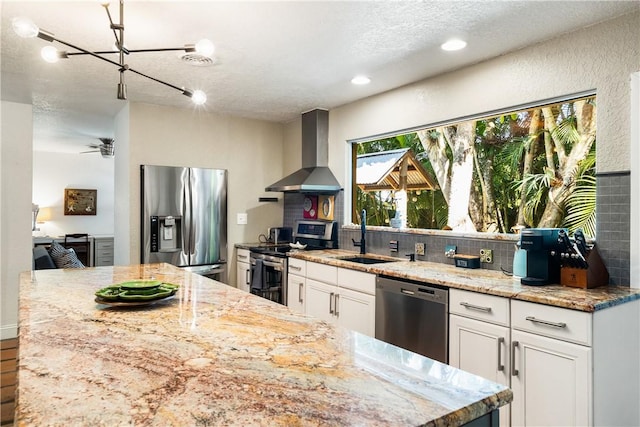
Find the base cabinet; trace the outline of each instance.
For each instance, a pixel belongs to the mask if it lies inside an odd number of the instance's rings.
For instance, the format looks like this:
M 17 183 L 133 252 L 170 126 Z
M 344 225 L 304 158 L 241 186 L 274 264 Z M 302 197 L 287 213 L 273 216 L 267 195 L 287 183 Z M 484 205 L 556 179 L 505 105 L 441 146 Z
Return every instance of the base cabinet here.
M 288 304 L 295 309 L 301 310 L 305 313 L 328 322 L 336 324 L 372 337 L 375 336 L 375 275 L 368 273 L 311 262 L 301 265 L 297 259 L 290 258 L 288 288 L 289 299 Z M 299 289 L 304 289 L 304 295 L 300 303 Z M 305 272 L 304 277 L 299 274 L 301 270 Z
M 306 314 L 331 323 L 337 323 L 337 319 L 335 318 L 333 309 L 334 299 L 337 292 L 337 285 L 332 285 L 307 278 L 306 281 Z
M 114 237 L 94 237 L 94 249 L 93 254 L 94 258 L 93 262 L 93 266 L 112 266 L 114 263 Z
M 238 249 L 236 259 L 236 287 L 244 291 L 249 292 L 250 290 L 251 265 L 250 264 L 250 251 L 242 249 Z
M 341 288 L 335 300 L 334 311 L 339 324 L 349 329 L 354 330 L 368 336 L 375 337 L 375 296 L 353 291 L 348 289 Z
M 525 332 L 514 330 L 512 336 L 513 368 L 511 372 L 511 386 L 514 396 L 512 407 L 512 426 L 584 426 L 593 425 L 591 417 L 591 348 Z
M 561 426 L 640 425 L 640 411 L 637 403 L 640 399 L 640 365 L 638 361 L 640 352 L 640 299 L 600 310 L 592 313 L 453 289 L 450 294 L 450 361 L 451 365 L 511 387 L 514 396 L 510 408 L 510 417 L 500 409 L 500 425 L 527 426 Z
M 343 326 L 369 336 L 375 336 L 375 296 L 362 293 L 310 279 L 306 279 L 307 290 L 306 295 L 307 302 L 306 307 L 306 313 L 323 320 Z
M 506 386 L 510 385 L 509 371 L 510 372 L 509 348 L 511 340 L 510 327 L 479 320 L 492 314 L 499 313 L 505 301 L 502 297 L 494 300 L 485 296 L 483 301 L 462 297 L 465 293 L 459 295 L 452 295 L 452 313 L 457 311 L 465 315 L 478 317 L 476 319 L 454 314 L 450 314 L 449 333 L 449 361 L 450 365 Z M 505 405 L 499 409 L 499 426 L 504 427 L 510 426 L 510 405 Z M 508 316 L 505 312 L 503 316 L 492 319 L 503 324 L 508 323 Z
M 306 313 L 306 278 L 298 275 L 289 274 L 287 282 L 287 306 L 300 313 Z
M 300 313 L 306 313 L 306 261 L 294 258 L 290 258 L 288 264 L 287 291 L 287 306 Z

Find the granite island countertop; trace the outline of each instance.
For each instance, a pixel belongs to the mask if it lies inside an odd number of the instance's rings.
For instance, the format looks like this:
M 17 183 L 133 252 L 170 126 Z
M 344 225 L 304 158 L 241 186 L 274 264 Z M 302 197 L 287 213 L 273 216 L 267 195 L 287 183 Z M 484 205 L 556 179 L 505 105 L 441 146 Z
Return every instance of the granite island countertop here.
M 506 387 L 377 340 L 292 311 L 283 306 L 167 264 L 153 264 L 80 269 L 42 270 L 23 273 L 20 279 L 19 359 L 16 425 L 106 425 L 185 426 L 210 425 L 460 425 L 484 415 L 511 401 L 513 393 Z M 95 303 L 94 292 L 103 287 L 130 279 L 154 279 L 181 285 L 177 295 L 149 306 L 123 309 Z
M 411 262 L 407 260 L 372 254 L 366 256 L 387 260 L 393 260 L 393 262 L 366 265 L 345 261 L 340 258 L 359 255 L 357 252 L 338 249 L 320 250 L 290 252 L 288 256 L 310 261 L 377 274 L 419 281 L 451 288 L 471 291 L 588 312 L 592 312 L 640 298 L 640 289 L 621 286 L 605 286 L 589 289 L 575 288 L 557 285 L 535 286 L 522 285 L 520 281 L 498 271 L 483 269 L 466 269 L 447 264 L 419 261 Z

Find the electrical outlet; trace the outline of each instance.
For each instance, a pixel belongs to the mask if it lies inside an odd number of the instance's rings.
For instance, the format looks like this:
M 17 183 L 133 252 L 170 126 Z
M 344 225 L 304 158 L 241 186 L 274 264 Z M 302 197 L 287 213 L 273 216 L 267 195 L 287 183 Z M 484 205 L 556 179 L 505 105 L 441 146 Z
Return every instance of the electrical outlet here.
M 425 244 L 423 243 L 415 243 L 415 254 L 418 255 L 425 255 Z
M 493 254 L 491 249 L 481 249 L 480 252 L 480 262 L 483 263 L 493 263 Z

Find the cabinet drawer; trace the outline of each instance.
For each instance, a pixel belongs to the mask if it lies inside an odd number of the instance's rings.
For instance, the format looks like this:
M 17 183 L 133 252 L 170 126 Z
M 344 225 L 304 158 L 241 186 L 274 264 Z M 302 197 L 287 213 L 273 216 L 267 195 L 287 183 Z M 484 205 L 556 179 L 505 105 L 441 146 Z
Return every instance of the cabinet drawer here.
M 250 251 L 246 249 L 237 249 L 236 261 L 241 262 L 249 263 L 250 261 Z
M 337 267 L 313 262 L 307 262 L 306 267 L 306 277 L 334 285 L 338 284 L 337 283 Z
M 113 251 L 114 247 L 114 243 L 113 240 L 107 241 L 96 240 L 95 243 L 95 250 L 98 251 L 104 251 L 109 250 Z
M 592 342 L 592 315 L 589 313 L 557 307 L 515 300 L 511 302 L 512 318 L 512 328 L 566 341 L 573 342 L 584 345 L 590 346 Z
M 107 256 L 102 256 L 96 257 L 94 264 L 95 267 L 104 266 L 112 266 L 113 264 L 113 256 Z
M 497 296 L 455 289 L 450 289 L 449 299 L 450 307 L 450 312 L 464 316 L 509 327 L 509 299 Z
M 290 273 L 301 276 L 306 276 L 306 261 L 304 260 L 293 258 L 289 258 L 288 261 L 288 269 Z
M 372 295 L 375 295 L 375 289 L 376 277 L 374 274 L 353 270 L 342 268 L 338 268 L 337 275 L 337 283 L 342 288 L 346 288 Z

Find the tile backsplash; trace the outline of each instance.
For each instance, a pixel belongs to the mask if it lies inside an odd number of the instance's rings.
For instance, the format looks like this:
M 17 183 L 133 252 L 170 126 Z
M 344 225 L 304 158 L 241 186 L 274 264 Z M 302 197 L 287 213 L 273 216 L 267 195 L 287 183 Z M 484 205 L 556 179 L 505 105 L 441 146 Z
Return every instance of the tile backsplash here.
M 597 174 L 597 244 L 610 276 L 610 284 L 630 286 L 630 172 Z M 453 264 L 453 259 L 446 258 L 444 254 L 446 245 L 456 245 L 458 254 L 479 255 L 480 249 L 491 249 L 493 253 L 493 263 L 489 264 L 482 263 L 480 267 L 511 273 L 515 246 L 515 237 L 510 236 L 505 239 L 447 236 L 407 231 L 403 232 L 383 227 L 370 227 L 367 231 L 367 252 L 403 258 L 408 254 L 414 252 L 415 243 L 425 243 L 425 256 L 415 256 L 419 260 Z M 339 224 L 339 246 L 343 249 L 360 250 L 352 244 L 352 239 L 360 241 L 360 231 L 358 227 L 341 228 L 344 212 L 344 194 L 341 192 L 336 195 L 335 210 L 335 217 Z M 302 218 L 304 195 L 299 193 L 284 193 L 284 226 L 294 227 L 296 220 Z M 389 241 L 398 241 L 398 252 L 390 252 Z

